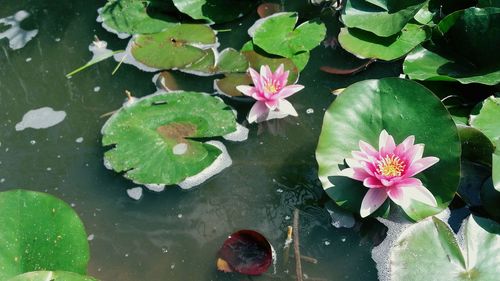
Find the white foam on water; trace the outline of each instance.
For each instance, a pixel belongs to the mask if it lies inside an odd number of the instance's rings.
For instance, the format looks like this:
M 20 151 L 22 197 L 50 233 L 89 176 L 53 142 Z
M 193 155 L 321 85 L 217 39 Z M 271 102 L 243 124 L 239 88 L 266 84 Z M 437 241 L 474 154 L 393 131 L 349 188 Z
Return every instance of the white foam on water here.
M 38 34 L 38 30 L 36 29 L 29 31 L 24 30 L 20 27 L 20 23 L 31 15 L 27 11 L 23 10 L 20 10 L 13 15 L 0 19 L 0 24 L 8 25 L 12 26 L 10 28 L 0 34 L 0 39 L 7 38 L 9 41 L 9 47 L 14 50 L 22 48 Z
M 331 224 L 336 228 L 350 228 L 354 227 L 355 223 L 356 222 L 352 213 L 346 211 L 346 212 L 330 210 L 331 209 L 326 208 L 326 209 L 330 215 L 331 219 L 332 219 Z
M 239 142 L 244 141 L 248 139 L 249 129 L 238 123 L 237 122 L 236 130 L 237 131 L 230 133 L 223 136 L 224 139 L 231 141 L 237 141 Z
M 145 184 L 144 186 L 149 190 L 155 192 L 162 192 L 165 188 L 165 184 Z
M 91 60 L 97 60 L 103 57 L 105 57 L 110 56 L 113 52 L 112 50 L 108 49 L 107 48 L 107 42 L 105 41 L 97 40 L 99 41 L 94 41 L 90 44 L 88 48 L 93 54 L 93 56 Z
M 307 114 L 313 114 L 314 113 L 314 109 L 312 108 L 308 108 L 306 111 Z
M 76 139 L 75 142 L 78 143 L 82 143 L 84 140 L 84 138 L 82 137 L 80 137 Z
M 104 158 L 103 159 L 103 163 L 105 167 L 109 170 L 113 170 L 113 167 L 111 163 L 108 159 Z
M 135 188 L 127 189 L 127 193 L 129 197 L 135 200 L 137 200 L 141 199 L 143 194 L 143 190 L 142 187 L 133 187 Z
M 185 154 L 188 148 L 188 145 L 185 143 L 178 143 L 180 144 L 176 144 L 173 148 L 172 151 L 174 155 L 181 155 Z
M 15 131 L 21 131 L 27 128 L 39 129 L 43 129 L 51 127 L 57 125 L 65 119 L 66 115 L 65 111 L 55 111 L 49 107 L 40 108 L 28 111 L 23 117 L 21 122 L 17 123 L 15 126 Z
M 95 235 L 93 234 L 89 234 L 91 235 L 88 235 L 87 239 L 88 241 L 92 241 L 95 237 Z
M 178 184 L 182 189 L 189 189 L 195 186 L 199 185 L 207 180 L 213 176 L 219 173 L 226 168 L 232 165 L 232 160 L 224 144 L 218 141 L 209 141 L 205 143 L 215 146 L 220 149 L 222 152 L 216 159 L 212 164 L 199 173 L 193 176 L 186 178 L 185 180 Z
M 402 214 L 395 213 L 391 213 L 389 219 L 376 218 L 388 228 L 386 238 L 377 246 L 372 249 L 372 258 L 375 262 L 379 281 L 391 281 L 390 260 L 390 253 L 395 243 L 402 233 L 415 223 L 413 223 L 405 219 Z M 434 216 L 447 223 L 450 215 L 450 209 L 445 209 L 444 211 Z M 429 217 L 424 220 L 432 219 Z
M 99 92 L 101 88 L 99 86 L 95 86 L 97 87 L 94 87 L 93 91 L 95 92 Z

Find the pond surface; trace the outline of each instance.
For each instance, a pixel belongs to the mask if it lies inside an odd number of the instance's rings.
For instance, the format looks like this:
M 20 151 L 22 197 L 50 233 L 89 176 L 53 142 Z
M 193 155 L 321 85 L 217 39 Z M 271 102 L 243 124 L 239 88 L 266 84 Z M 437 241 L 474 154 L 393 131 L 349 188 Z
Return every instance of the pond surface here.
M 127 42 L 106 31 L 96 21 L 97 11 L 106 1 L 89 0 L 71 1 L 0 0 L 0 19 L 22 10 L 31 14 L 20 26 L 27 30 L 38 29 L 38 34 L 21 49 L 12 50 L 7 39 L 0 40 L 0 191 L 18 188 L 48 192 L 71 204 L 83 220 L 89 235 L 91 250 L 90 275 L 102 280 L 296 280 L 293 258 L 284 266 L 282 256 L 287 226 L 292 224 L 294 207 L 301 210 L 301 254 L 318 258 L 319 264 L 303 263 L 304 274 L 322 280 L 377 280 L 377 273 L 371 255 L 374 240 L 363 234 L 366 227 L 358 225 L 351 229 L 333 227 L 324 203 L 328 201 L 317 177 L 317 166 L 314 156 L 324 111 L 334 99 L 331 90 L 345 87 L 358 80 L 400 75 L 400 68 L 394 64 L 372 64 L 369 69 L 355 76 L 336 76 L 321 72 L 318 67 L 341 60 L 347 66 L 358 63 L 338 50 L 322 46 L 313 51 L 310 62 L 300 77 L 299 83 L 307 86 L 302 92 L 289 99 L 299 112 L 299 116 L 259 125 L 251 125 L 249 139 L 244 142 L 224 142 L 233 160 L 233 165 L 197 188 L 186 191 L 174 186 L 160 193 L 146 192 L 140 201 L 134 201 L 127 196 L 126 190 L 136 185 L 104 167 L 100 130 L 106 119 L 99 116 L 118 109 L 126 97 L 123 93 L 128 90 L 138 97 L 153 93 L 156 89 L 151 81 L 153 74 L 143 72 L 130 65 L 124 65 L 112 76 L 116 61 L 107 60 L 68 79 L 64 75 L 92 58 L 88 48 L 95 35 L 108 42 L 108 49 L 123 49 Z M 238 229 L 254 229 L 265 235 L 278 251 L 277 274 L 270 270 L 264 276 L 252 277 L 217 272 L 215 267 L 216 253 L 227 236 Z M 258 18 L 252 13 L 236 23 L 218 26 L 214 29 L 233 29 L 219 35 L 222 45 L 238 48 L 249 38 L 245 30 Z M 46 107 L 48 111 L 64 112 L 49 128 L 26 128 L 26 123 L 16 126 L 29 111 Z M 212 77 L 205 78 L 174 72 L 178 85 L 184 90 L 213 92 Z M 243 121 L 252 104 L 225 100 L 239 112 L 239 120 Z M 329 31 L 334 36 L 338 31 L 334 25 Z M 0 24 L 0 33 L 7 29 Z

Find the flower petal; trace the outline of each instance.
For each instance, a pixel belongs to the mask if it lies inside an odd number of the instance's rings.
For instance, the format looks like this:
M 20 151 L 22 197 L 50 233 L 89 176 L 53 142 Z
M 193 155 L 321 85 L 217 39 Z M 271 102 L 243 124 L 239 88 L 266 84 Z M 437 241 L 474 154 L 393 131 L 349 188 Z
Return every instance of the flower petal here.
M 416 144 L 411 147 L 403 154 L 400 157 L 404 158 L 410 164 L 422 158 L 424 149 L 424 144 Z
M 388 195 L 392 201 L 399 205 L 403 207 L 408 207 L 411 203 L 412 200 L 415 200 L 431 206 L 437 206 L 437 203 L 432 193 L 428 189 L 421 185 L 422 186 L 408 186 L 394 187 L 388 190 Z
M 303 89 L 305 87 L 302 85 L 294 84 L 296 85 L 292 85 L 286 86 L 279 91 L 279 92 L 274 95 L 276 95 L 280 98 L 283 99 L 288 97 Z
M 381 188 L 385 186 L 376 178 L 374 177 L 369 177 L 364 179 L 363 184 L 365 187 L 372 188 Z
M 250 86 L 246 85 L 238 85 L 240 86 L 236 86 L 236 89 L 242 93 L 247 96 L 253 97 L 253 96 L 256 91 L 255 92 L 255 87 Z
M 248 70 L 253 82 L 253 83 L 259 91 L 262 89 L 262 85 L 261 81 L 260 74 L 252 68 L 249 68 Z
M 353 158 L 345 158 L 345 161 L 350 168 L 356 167 L 357 168 L 361 168 L 363 167 L 359 161 L 357 159 Z
M 263 81 L 268 81 L 272 80 L 273 76 L 273 74 L 269 66 L 267 65 L 262 65 L 260 69 L 260 76 Z
M 411 177 L 419 173 L 433 165 L 439 161 L 439 158 L 435 157 L 425 157 L 423 158 L 418 160 L 412 163 L 408 169 L 405 174 L 405 177 Z
M 351 178 L 355 180 L 362 181 L 366 178 L 371 176 L 365 172 L 363 168 L 346 168 L 348 169 L 344 169 L 339 172 L 339 175 Z
M 279 102 L 277 109 L 282 113 L 293 116 L 298 116 L 298 114 L 292 104 L 286 100 L 282 99 L 280 99 Z
M 399 155 L 403 155 L 406 151 L 412 147 L 413 147 L 415 139 L 415 136 L 411 135 L 404 140 L 404 141 L 398 145 L 397 146 L 394 152 L 394 154 Z
M 360 140 L 358 144 L 362 152 L 373 157 L 377 157 L 379 153 L 378 152 L 373 146 L 368 143 L 364 141 Z
M 279 77 L 279 76 L 283 75 L 284 71 L 284 65 L 283 63 L 279 65 L 274 74 L 274 75 Z
M 365 196 L 364 197 L 361 204 L 360 213 L 361 217 L 366 217 L 373 213 L 374 212 L 384 203 L 388 196 L 385 190 L 386 189 L 369 189 Z
M 275 110 L 277 109 L 279 105 L 279 101 L 278 100 L 270 99 L 266 99 L 265 102 L 266 106 L 271 110 Z
M 247 118 L 248 122 L 251 123 L 261 120 L 269 113 L 269 109 L 268 108 L 264 102 L 257 101 L 252 107 Z
M 394 139 L 391 135 L 389 135 L 385 129 L 380 133 L 379 140 L 379 148 L 380 154 L 384 155 L 393 153 L 396 147 Z

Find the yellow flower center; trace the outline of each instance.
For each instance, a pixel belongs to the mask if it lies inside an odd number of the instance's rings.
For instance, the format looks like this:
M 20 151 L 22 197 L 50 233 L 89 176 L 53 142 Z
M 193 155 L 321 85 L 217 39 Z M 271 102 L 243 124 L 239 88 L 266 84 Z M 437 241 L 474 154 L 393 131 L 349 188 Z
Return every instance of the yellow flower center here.
M 266 83 L 264 88 L 265 88 L 266 91 L 272 94 L 275 94 L 277 92 L 277 88 L 275 84 L 273 83 Z
M 405 165 L 403 161 L 397 156 L 393 154 L 389 155 L 386 155 L 385 157 L 378 161 L 377 166 L 377 172 L 384 176 L 392 177 L 401 176 L 402 172 L 404 171 Z

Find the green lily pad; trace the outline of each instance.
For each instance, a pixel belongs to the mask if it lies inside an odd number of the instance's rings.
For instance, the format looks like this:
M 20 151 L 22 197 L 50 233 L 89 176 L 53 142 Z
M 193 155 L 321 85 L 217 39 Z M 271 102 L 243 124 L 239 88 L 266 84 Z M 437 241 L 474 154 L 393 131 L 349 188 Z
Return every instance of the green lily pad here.
M 496 7 L 500 8 L 500 0 L 479 0 L 477 6 L 478 7 L 482 8 L 487 7 Z
M 368 190 L 362 183 L 343 176 L 339 176 L 340 166 L 344 166 L 344 159 L 351 158 L 351 151 L 359 150 L 358 144 L 359 140 L 363 140 L 377 147 L 380 132 L 384 129 L 394 136 L 396 142 L 400 144 L 407 136 L 414 135 L 416 143 L 421 143 L 425 144 L 424 156 L 434 156 L 440 159 L 437 164 L 417 175 L 424 185 L 435 196 L 439 208 L 432 208 L 426 205 L 421 207 L 416 203 L 404 210 L 412 219 L 419 219 L 427 215 L 436 213 L 446 208 L 453 198 L 458 186 L 460 175 L 460 142 L 456 127 L 449 113 L 439 99 L 430 91 L 416 82 L 395 78 L 386 78 L 378 80 L 368 80 L 356 83 L 346 88 L 335 100 L 326 111 L 316 153 L 319 169 L 318 173 L 326 192 L 337 204 L 359 214 L 362 199 Z
M 299 16 L 295 13 L 284 12 L 275 14 L 257 21 L 249 30 L 249 34 L 253 39 L 253 43 L 268 53 L 288 58 L 291 58 L 299 53 L 308 52 L 318 46 L 322 41 L 326 34 L 326 28 L 324 24 L 319 21 L 308 21 L 303 23 L 295 28 Z
M 87 276 L 85 276 L 71 272 L 59 271 L 34 271 L 36 272 L 31 272 L 23 274 L 7 280 L 8 281 L 48 281 L 46 280 L 55 281 L 98 281 L 97 279 Z
M 104 156 L 106 166 L 113 169 L 117 172 L 124 172 L 126 177 L 140 184 L 149 184 L 170 185 L 179 183 L 189 177 L 197 174 L 214 162 L 221 152 L 217 147 L 200 141 L 196 139 L 222 136 L 235 131 L 236 127 L 235 115 L 232 111 L 221 99 L 202 93 L 178 91 L 180 92 L 160 93 L 144 97 L 124 106 L 107 121 L 102 130 L 103 137 L 102 142 L 104 146 L 114 146 Z
M 342 28 L 338 38 L 340 45 L 349 52 L 359 57 L 366 58 L 375 58 L 385 60 L 387 61 L 399 58 L 405 55 L 427 39 L 429 35 L 426 28 L 416 24 L 410 23 L 403 28 L 401 32 L 395 35 L 387 37 L 380 37 L 370 32 L 354 28 Z
M 23 190 L 14 190 L 0 193 L 0 248 L 0 280 L 6 280 L 17 275 L 27 272 L 41 270 L 54 270 L 69 271 L 81 274 L 86 273 L 89 256 L 89 249 L 86 233 L 83 224 L 73 209 L 62 201 L 48 194 Z
M 480 196 L 481 200 L 482 206 L 487 213 L 495 220 L 500 222 L 500 191 L 498 191 L 494 188 L 493 183 L 491 177 L 484 182 L 481 188 Z
M 495 47 L 500 45 L 500 8 L 471 8 L 452 13 L 443 19 L 437 26 L 442 35 L 432 39 L 436 44 L 417 48 L 406 57 L 403 67 L 404 71 L 410 78 L 418 80 L 429 80 L 458 81 L 464 84 L 473 83 L 479 83 L 489 85 L 497 85 L 500 80 L 500 54 Z
M 375 1 L 355 0 L 347 0 L 341 16 L 342 20 L 346 27 L 361 29 L 373 33 L 378 36 L 382 37 L 386 37 L 394 35 L 400 32 L 425 4 L 428 0 L 379 0 Z
M 136 60 L 147 66 L 159 69 L 183 68 L 201 60 L 208 54 L 206 50 L 215 46 L 217 42 L 215 32 L 209 27 L 205 25 L 195 24 L 181 24 L 169 28 L 159 33 L 139 35 L 133 39 L 131 53 Z
M 230 48 L 226 48 L 216 56 L 216 50 L 212 49 L 206 50 L 206 55 L 201 60 L 190 65 L 182 70 L 182 71 L 196 74 L 204 76 L 205 75 L 211 75 L 223 73 L 241 72 L 245 72 L 248 68 L 249 64 L 244 55 L 234 49 Z
M 215 23 L 221 23 L 231 21 L 242 16 L 245 13 L 249 12 L 255 5 L 255 1 L 251 0 L 239 0 L 237 1 L 231 0 L 173 0 L 174 5 L 182 12 L 194 19 L 205 20 Z
M 470 216 L 463 228 L 463 246 L 461 250 L 453 232 L 444 222 L 434 217 L 411 226 L 399 237 L 391 251 L 391 280 L 397 281 L 410 280 L 414 281 L 435 280 L 458 280 L 485 281 L 496 280 L 500 274 L 500 269 L 498 265 L 500 261 L 500 226 L 489 220 L 478 217 Z
M 231 97 L 246 97 L 241 92 L 236 89 L 237 86 L 242 85 L 248 85 L 252 84 L 252 79 L 248 74 L 244 73 L 230 73 L 225 75 L 225 77 L 221 79 L 216 79 L 214 82 L 214 87 L 217 92 L 223 95 Z
M 241 51 L 246 57 L 249 62 L 251 67 L 259 71 L 261 65 L 267 64 L 271 66 L 279 66 L 279 64 L 283 63 L 286 70 L 290 71 L 289 82 L 296 81 L 298 77 L 300 71 L 307 65 L 309 58 L 309 52 L 298 53 L 290 58 L 277 57 L 274 55 L 267 53 L 256 45 L 254 45 L 252 41 L 248 41 L 242 46 Z
M 141 0 L 109 0 L 106 4 L 99 12 L 100 17 L 106 29 L 111 29 L 117 33 L 136 34 L 156 33 L 177 24 L 173 18 L 169 17 L 157 9 L 148 9 L 149 2 Z
M 468 126 L 461 125 L 457 125 L 458 130 L 462 145 L 462 157 L 470 161 L 484 165 L 491 166 L 492 162 L 491 156 L 495 148 L 495 147 L 488 137 L 484 135 L 481 131 L 475 128 Z
M 492 177 L 494 186 L 496 190 L 500 192 L 500 98 L 490 97 L 484 101 L 483 105 L 478 115 L 471 118 L 471 126 L 476 128 L 486 135 L 495 146 L 496 148 L 495 152 L 492 155 Z

